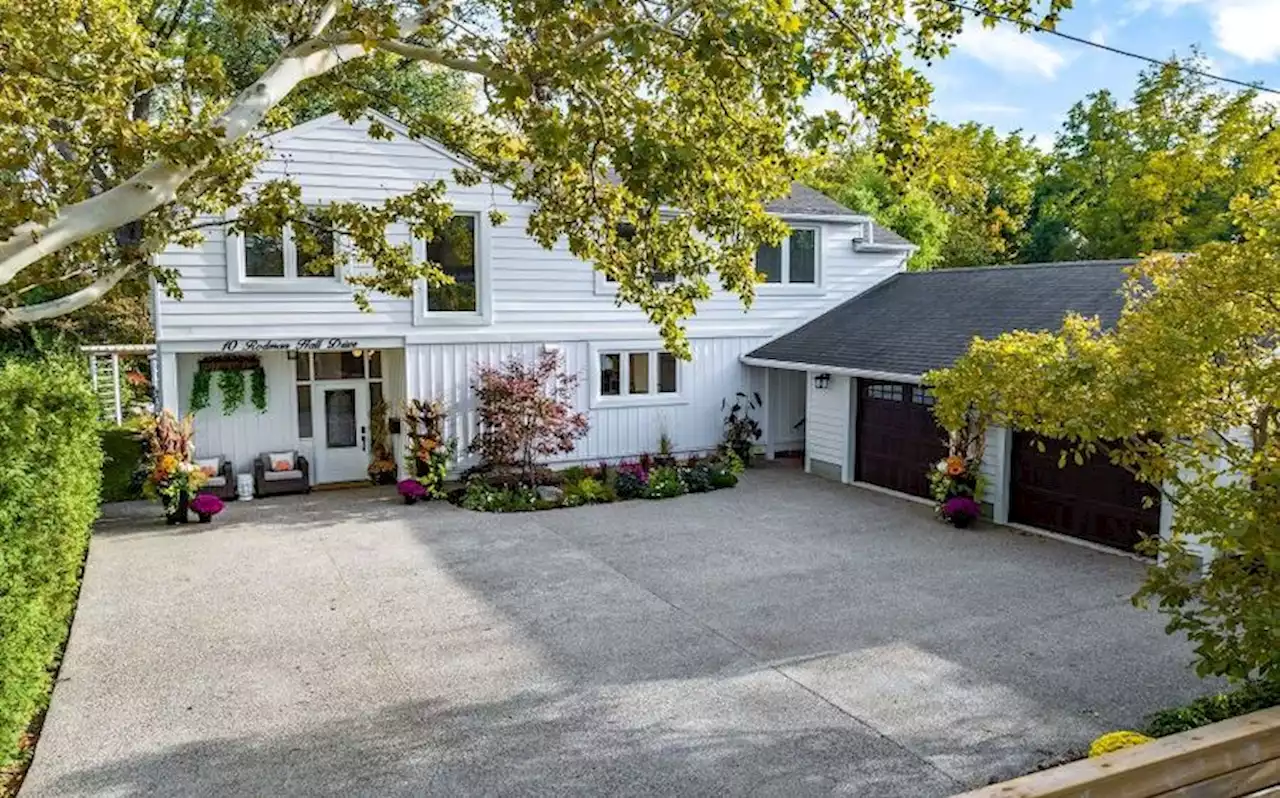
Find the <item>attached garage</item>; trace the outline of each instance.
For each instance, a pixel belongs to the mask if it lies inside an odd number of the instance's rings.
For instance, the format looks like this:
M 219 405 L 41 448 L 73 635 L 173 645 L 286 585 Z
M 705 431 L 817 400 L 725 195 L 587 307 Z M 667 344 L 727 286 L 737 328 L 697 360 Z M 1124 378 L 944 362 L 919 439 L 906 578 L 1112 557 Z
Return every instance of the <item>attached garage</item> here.
M 939 427 L 932 413 L 933 397 L 926 389 L 918 385 L 864 379 L 856 381 L 859 385 L 856 410 L 855 480 L 872 484 L 915 496 L 928 497 L 930 492 L 927 476 L 928 469 L 947 453 L 946 431 Z
M 1065 467 L 1059 467 L 1064 450 L 1063 442 L 1040 438 L 1025 432 L 1014 432 L 1011 462 L 1009 521 L 1131 551 L 1144 535 L 1157 535 L 1160 531 L 1160 495 L 1154 487 L 1140 483 L 1126 470 L 1114 464 L 1102 453 L 1097 453 L 1078 466 L 1069 450 Z
M 749 353 L 742 359 L 747 366 L 804 373 L 807 380 L 805 433 L 806 467 L 812 473 L 839 480 L 874 485 L 913 496 L 929 497 L 928 469 L 946 454 L 945 434 L 934 421 L 931 396 L 920 386 L 926 372 L 950 366 L 976 337 L 991 338 L 1013 330 L 1055 330 L 1069 311 L 1100 318 L 1104 328 L 1116 323 L 1123 305 L 1122 289 L 1129 260 L 943 270 L 898 274 L 821 316 Z M 1159 534 L 1169 514 L 1162 515 L 1156 492 L 1099 454 L 1082 466 L 1057 467 L 1062 448 L 1049 440 L 1042 454 L 1028 436 L 997 427 L 988 429 L 982 467 L 984 508 L 997 523 L 1012 522 L 1130 551 L 1144 534 Z

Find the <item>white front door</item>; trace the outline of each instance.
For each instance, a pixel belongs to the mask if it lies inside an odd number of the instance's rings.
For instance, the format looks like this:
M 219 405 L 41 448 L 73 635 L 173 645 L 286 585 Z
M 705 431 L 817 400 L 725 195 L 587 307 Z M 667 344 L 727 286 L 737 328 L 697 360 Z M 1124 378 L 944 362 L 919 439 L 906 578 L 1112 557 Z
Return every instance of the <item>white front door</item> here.
M 316 483 L 326 483 L 366 480 L 369 461 L 369 398 L 368 383 L 364 380 L 329 380 L 313 383 L 312 407 L 318 410 L 314 415 L 317 469 Z

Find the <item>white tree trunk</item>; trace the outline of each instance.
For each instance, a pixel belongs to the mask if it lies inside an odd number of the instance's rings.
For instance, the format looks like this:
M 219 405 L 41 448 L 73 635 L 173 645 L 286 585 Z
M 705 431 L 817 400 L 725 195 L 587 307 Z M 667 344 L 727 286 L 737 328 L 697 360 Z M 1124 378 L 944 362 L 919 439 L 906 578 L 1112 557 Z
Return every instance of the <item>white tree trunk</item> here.
M 18 226 L 10 237 L 0 242 L 0 286 L 9 283 L 22 271 L 45 257 L 91 236 L 115 229 L 175 200 L 180 189 L 204 164 L 184 166 L 161 160 L 153 163 L 128 180 L 100 194 L 62 209 L 48 225 L 29 223 Z M 309 40 L 289 49 L 251 86 L 245 89 L 213 123 L 213 129 L 221 129 L 223 144 L 233 144 L 255 130 L 269 111 L 278 104 L 301 82 L 322 75 L 346 61 L 362 58 L 372 50 L 358 33 Z M 317 32 L 332 19 L 338 3 L 334 0 L 321 14 Z M 418 27 L 415 21 L 401 25 L 400 35 L 407 35 Z

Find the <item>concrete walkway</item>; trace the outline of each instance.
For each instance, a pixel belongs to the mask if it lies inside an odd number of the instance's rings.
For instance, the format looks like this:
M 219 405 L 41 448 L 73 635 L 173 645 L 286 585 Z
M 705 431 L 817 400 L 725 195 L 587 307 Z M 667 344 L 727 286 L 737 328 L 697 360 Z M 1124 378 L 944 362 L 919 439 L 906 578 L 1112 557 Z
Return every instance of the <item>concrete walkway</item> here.
M 1160 617 L 1128 605 L 1144 567 L 1138 562 L 997 528 L 957 531 L 933 521 L 929 508 L 784 470 L 753 471 L 737 490 L 670 500 L 507 516 L 398 504 L 389 490 L 327 493 L 234 505 L 214 524 L 177 530 L 135 519 L 106 523 L 94 538 L 72 639 L 24 796 L 406 795 L 763 795 L 940 796 L 1026 770 L 1086 744 L 1098 732 L 1137 725 L 1146 713 L 1209 690 L 1188 671 L 1189 648 L 1163 633 Z

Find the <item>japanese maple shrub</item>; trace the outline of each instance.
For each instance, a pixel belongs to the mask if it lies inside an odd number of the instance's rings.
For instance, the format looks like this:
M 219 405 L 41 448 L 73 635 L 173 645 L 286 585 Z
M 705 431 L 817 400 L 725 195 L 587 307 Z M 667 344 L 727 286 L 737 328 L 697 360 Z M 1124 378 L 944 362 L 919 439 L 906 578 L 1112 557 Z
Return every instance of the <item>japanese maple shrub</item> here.
M 575 411 L 573 401 L 579 378 L 563 373 L 558 353 L 544 352 L 531 363 L 515 357 L 495 366 L 485 365 L 478 370 L 473 386 L 478 403 L 479 436 L 469 446 L 470 451 L 480 456 L 485 466 L 492 470 L 516 470 L 526 484 L 534 484 L 537 463 L 542 458 L 573 452 L 576 441 L 588 433 L 587 415 Z

